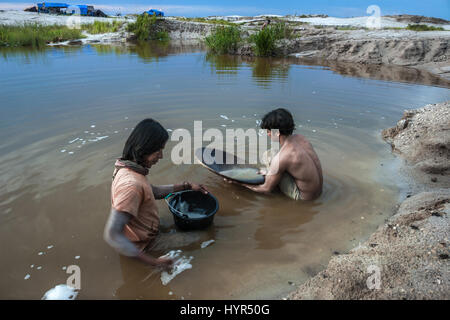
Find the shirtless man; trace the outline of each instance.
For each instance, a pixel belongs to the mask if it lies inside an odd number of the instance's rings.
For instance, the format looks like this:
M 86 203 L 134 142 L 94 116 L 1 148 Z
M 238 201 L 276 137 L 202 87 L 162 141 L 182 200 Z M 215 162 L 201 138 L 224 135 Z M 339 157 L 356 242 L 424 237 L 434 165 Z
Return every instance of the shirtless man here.
M 256 192 L 269 193 L 278 186 L 283 193 L 289 197 L 296 200 L 313 200 L 318 198 L 322 192 L 323 183 L 322 168 L 318 157 L 309 141 L 303 136 L 299 134 L 292 134 L 295 126 L 291 113 L 285 109 L 280 108 L 270 112 L 263 117 L 261 125 L 261 129 L 266 129 L 269 136 L 274 141 L 278 140 L 280 145 L 280 151 L 275 155 L 269 156 L 268 167 L 266 174 L 265 184 L 257 185 L 240 184 Z M 271 129 L 278 129 L 279 132 L 274 137 L 271 133 Z

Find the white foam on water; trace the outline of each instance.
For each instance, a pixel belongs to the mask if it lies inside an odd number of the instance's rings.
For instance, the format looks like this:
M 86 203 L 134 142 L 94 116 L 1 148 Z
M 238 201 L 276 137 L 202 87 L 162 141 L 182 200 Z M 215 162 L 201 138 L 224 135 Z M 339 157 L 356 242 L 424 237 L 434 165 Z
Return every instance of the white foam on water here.
M 95 125 L 91 125 L 91 128 L 95 128 L 96 126 Z
M 226 120 L 230 120 L 229 119 L 228 117 L 224 115 L 220 115 L 220 117 Z
M 64 266 L 63 265 L 62 270 L 66 270 L 67 268 L 68 267 Z
M 59 152 L 63 152 L 61 153 L 67 152 L 65 151 L 67 150 L 63 149 Z
M 180 250 L 173 250 L 162 256 L 161 257 L 174 259 L 175 261 L 172 269 L 170 272 L 164 271 L 161 274 L 161 281 L 164 286 L 166 285 L 174 278 L 179 274 L 184 271 L 193 267 L 190 263 L 193 258 L 192 256 L 188 257 L 184 256 L 181 256 L 182 251 Z
M 72 151 L 68 152 L 68 154 L 75 154 L 73 153 L 75 152 Z
M 212 243 L 216 241 L 213 239 L 210 240 L 206 241 L 201 244 L 201 247 L 202 249 L 207 247 L 208 246 Z
M 75 259 L 79 259 L 81 257 L 79 256 L 75 256 Z
M 34 264 L 33 264 L 29 266 L 31 267 L 29 268 L 34 268 Z
M 26 280 L 30 278 L 30 276 L 28 273 L 24 278 L 24 280 Z
M 110 136 L 103 136 L 99 137 L 96 137 L 97 141 L 100 141 L 109 137 Z
M 37 270 L 41 270 L 42 268 L 42 266 L 38 266 L 37 269 Z
M 48 247 L 47 245 L 47 249 L 50 249 L 54 247 L 53 245 L 49 245 Z
M 76 139 L 69 141 L 69 144 L 73 144 L 72 143 L 77 141 L 81 139 L 77 137 Z
M 45 253 L 43 252 L 39 252 L 38 255 L 43 255 Z
M 46 292 L 42 298 L 42 300 L 73 300 L 77 297 L 78 293 L 75 289 L 65 284 L 60 284 L 51 289 Z

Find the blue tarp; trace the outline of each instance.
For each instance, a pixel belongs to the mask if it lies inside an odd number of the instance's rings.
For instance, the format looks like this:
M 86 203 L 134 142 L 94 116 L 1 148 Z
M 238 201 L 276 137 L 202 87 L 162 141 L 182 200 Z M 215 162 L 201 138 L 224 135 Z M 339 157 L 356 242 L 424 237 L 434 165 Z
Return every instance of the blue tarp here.
M 88 5 L 71 5 L 64 3 L 52 3 L 44 2 L 42 3 L 38 3 L 38 10 L 42 10 L 44 6 L 45 9 L 52 8 L 68 8 L 67 13 L 72 14 L 88 15 Z M 76 7 L 78 7 L 79 11 L 75 8 Z
M 45 6 L 45 8 L 65 8 L 69 7 L 69 5 L 64 3 L 54 3 L 42 2 L 44 3 L 39 3 L 37 4 L 39 9 L 41 9 L 44 4 Z
M 164 12 L 154 9 L 151 9 L 145 12 L 149 14 L 149 15 L 164 16 Z

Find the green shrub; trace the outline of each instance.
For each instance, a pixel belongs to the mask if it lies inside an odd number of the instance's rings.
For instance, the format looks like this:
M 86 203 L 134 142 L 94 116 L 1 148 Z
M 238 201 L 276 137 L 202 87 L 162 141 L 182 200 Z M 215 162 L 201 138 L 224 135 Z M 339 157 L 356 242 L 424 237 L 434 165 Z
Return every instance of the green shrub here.
M 154 15 L 143 14 L 138 16 L 136 22 L 132 23 L 131 23 L 127 26 L 127 30 L 132 33 L 136 36 L 138 41 L 142 41 L 147 40 L 151 38 L 150 36 L 152 32 L 153 27 L 156 22 L 157 19 L 155 15 Z
M 78 39 L 84 38 L 84 37 L 80 29 L 73 29 L 66 26 L 56 25 L 46 26 L 38 24 L 23 24 L 25 25 L 18 26 L 0 25 L 0 46 L 10 46 L 14 47 L 21 46 L 26 46 L 36 48 L 40 48 L 51 42 L 57 42 Z
M 269 26 L 252 36 L 250 40 L 256 44 L 255 52 L 257 56 L 270 56 L 275 54 L 275 40 L 276 42 L 275 33 L 273 27 Z
M 440 27 L 437 27 L 420 24 L 409 24 L 406 28 L 407 30 L 420 31 L 444 31 L 444 28 Z
M 211 52 L 221 54 L 228 53 L 232 51 L 237 49 L 237 46 L 241 39 L 241 32 L 239 27 L 235 26 L 228 26 L 226 27 L 220 27 L 214 30 L 214 32 L 209 36 L 205 38 L 206 45 Z

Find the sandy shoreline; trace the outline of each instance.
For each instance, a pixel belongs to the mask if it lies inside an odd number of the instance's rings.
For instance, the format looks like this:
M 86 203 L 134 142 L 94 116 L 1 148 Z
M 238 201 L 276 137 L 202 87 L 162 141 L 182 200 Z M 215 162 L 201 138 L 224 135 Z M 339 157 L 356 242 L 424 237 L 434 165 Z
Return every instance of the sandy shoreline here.
M 382 131 L 383 138 L 392 145 L 393 151 L 406 160 L 405 173 L 413 177 L 418 185 L 410 186 L 411 192 L 400 205 L 397 212 L 375 231 L 368 240 L 348 253 L 335 256 L 330 261 L 326 269 L 298 287 L 287 299 L 450 299 L 450 273 L 449 252 L 450 226 L 448 216 L 450 210 L 450 100 L 442 103 L 431 105 L 415 110 L 407 110 L 395 127 Z M 375 269 L 379 274 L 379 287 L 374 287 Z

